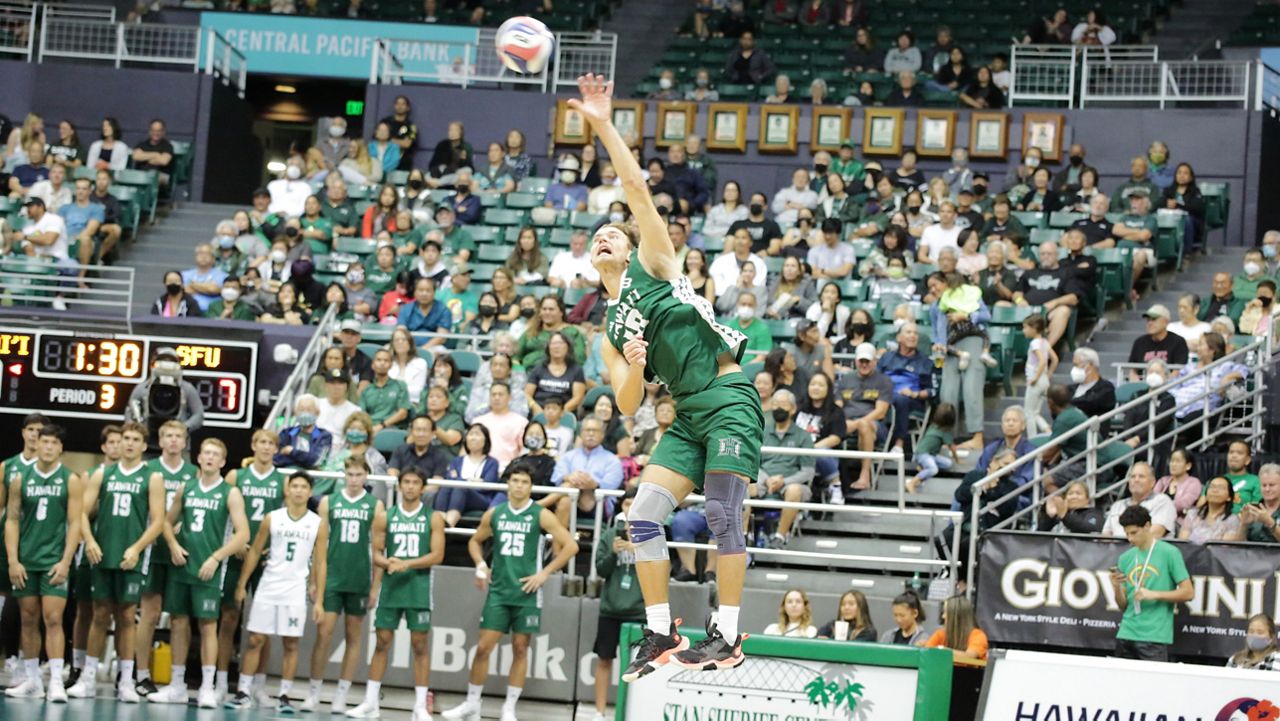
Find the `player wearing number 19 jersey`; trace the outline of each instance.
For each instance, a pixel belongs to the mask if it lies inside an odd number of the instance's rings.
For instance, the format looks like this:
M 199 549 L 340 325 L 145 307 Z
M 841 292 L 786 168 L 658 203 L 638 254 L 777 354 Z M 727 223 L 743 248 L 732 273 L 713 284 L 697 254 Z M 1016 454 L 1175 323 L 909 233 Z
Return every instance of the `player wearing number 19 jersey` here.
M 338 714 L 346 712 L 346 697 L 360 660 L 364 618 L 371 603 L 375 576 L 383 572 L 372 564 L 372 538 L 384 532 L 387 515 L 383 504 L 364 489 L 369 470 L 364 458 L 352 456 L 344 464 L 344 483 L 342 488 L 321 500 L 318 510 L 321 522 L 319 543 L 324 550 L 322 566 L 316 571 L 318 632 L 311 661 L 311 674 L 307 698 L 301 706 L 302 711 L 314 711 L 319 702 L 333 632 L 339 613 L 344 615 L 345 647 L 337 690 L 331 702 L 331 711 Z

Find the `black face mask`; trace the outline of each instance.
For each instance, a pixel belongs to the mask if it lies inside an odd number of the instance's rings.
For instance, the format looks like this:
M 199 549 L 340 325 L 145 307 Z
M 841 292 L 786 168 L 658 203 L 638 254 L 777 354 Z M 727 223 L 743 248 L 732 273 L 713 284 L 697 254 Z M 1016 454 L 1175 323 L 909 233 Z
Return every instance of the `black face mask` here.
M 480 317 L 493 317 L 497 315 L 497 309 L 495 306 L 487 305 L 481 305 L 478 310 Z
M 1083 156 L 1073 155 L 1069 157 L 1069 161 L 1072 166 L 1080 166 L 1083 162 Z
M 532 318 L 535 314 L 536 310 L 531 308 L 525 308 L 520 310 L 520 317 L 527 319 Z
M 285 235 L 291 238 L 298 236 L 300 231 L 299 228 L 292 226 L 287 226 L 284 231 Z
M 827 172 L 829 166 L 825 164 L 815 164 L 814 169 L 815 173 L 819 175 L 823 174 Z
M 415 190 L 419 190 L 424 189 L 425 185 L 424 181 L 420 179 L 415 178 L 408 181 L 408 186 Z
M 177 295 L 182 292 L 183 287 L 181 284 L 175 283 L 170 283 L 165 286 L 166 290 L 169 295 Z
M 762 215 L 764 211 L 764 205 L 757 203 L 753 203 L 749 205 L 749 211 L 751 215 Z
M 779 424 L 786 422 L 790 416 L 790 412 L 786 409 L 776 408 L 772 410 L 773 419 Z
M 1260 296 L 1258 299 L 1264 308 L 1270 307 L 1274 299 L 1270 297 L 1264 297 Z
M 984 196 L 987 192 L 987 187 L 983 185 L 974 184 L 972 189 L 975 196 L 979 197 Z
M 849 328 L 851 335 L 860 336 L 866 338 L 870 337 L 874 331 L 872 325 L 864 323 L 854 323 L 849 326 Z
M 922 206 L 918 205 L 907 206 L 909 213 L 913 214 L 918 214 L 921 210 Z

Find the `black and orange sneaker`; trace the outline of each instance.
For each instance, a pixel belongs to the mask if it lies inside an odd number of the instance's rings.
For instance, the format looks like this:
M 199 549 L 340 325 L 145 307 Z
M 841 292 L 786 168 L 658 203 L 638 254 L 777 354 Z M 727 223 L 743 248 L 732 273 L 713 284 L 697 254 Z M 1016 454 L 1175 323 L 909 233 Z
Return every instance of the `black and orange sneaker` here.
M 646 627 L 643 632 L 643 637 L 638 643 L 637 654 L 621 677 L 624 682 L 631 683 L 656 670 L 670 661 L 675 654 L 685 651 L 689 648 L 689 640 L 678 633 L 678 627 L 682 621 L 675 619 L 671 625 L 669 634 L 658 634 Z
M 742 650 L 742 642 L 747 638 L 747 634 L 740 634 L 731 643 L 725 640 L 714 623 L 709 623 L 706 637 L 691 648 L 676 653 L 671 660 L 677 665 L 688 669 L 701 670 L 715 670 L 736 668 L 746 660 Z

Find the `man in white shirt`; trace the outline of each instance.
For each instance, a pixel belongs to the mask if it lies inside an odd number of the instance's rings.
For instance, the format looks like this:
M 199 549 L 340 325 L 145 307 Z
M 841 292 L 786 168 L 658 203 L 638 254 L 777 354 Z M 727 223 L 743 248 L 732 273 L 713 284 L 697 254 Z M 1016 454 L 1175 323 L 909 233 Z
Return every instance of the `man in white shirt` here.
M 852 246 L 840 241 L 842 226 L 841 220 L 834 218 L 824 219 L 821 227 L 824 243 L 808 250 L 807 260 L 812 269 L 814 278 L 841 279 L 850 277 L 854 266 L 855 256 Z
M 1125 538 L 1125 532 L 1119 521 L 1120 516 L 1130 505 L 1140 505 L 1147 509 L 1151 516 L 1152 534 L 1158 539 L 1174 533 L 1177 516 L 1176 508 L 1168 495 L 1153 492 L 1156 481 L 1155 473 L 1150 465 L 1144 462 L 1137 462 L 1132 467 L 1128 481 L 1128 487 L 1131 494 L 1130 498 L 1117 501 L 1108 510 L 1102 535 Z
M 776 222 L 780 225 L 790 225 L 796 222 L 798 211 L 803 208 L 814 210 L 818 203 L 818 194 L 809 188 L 809 174 L 806 168 L 799 168 L 793 174 L 793 185 L 779 190 L 772 200 L 771 207 Z
M 318 400 L 318 415 L 315 426 L 330 433 L 333 439 L 331 448 L 333 453 L 345 447 L 345 426 L 351 415 L 361 411 L 360 407 L 346 399 L 351 378 L 344 369 L 334 368 L 325 371 L 325 397 Z
M 956 206 L 950 201 L 944 201 L 938 205 L 938 214 L 939 222 L 925 228 L 920 241 L 918 251 L 918 262 L 931 264 L 937 261 L 938 252 L 946 246 L 958 250 L 958 237 L 961 229 L 956 223 Z
M 28 192 L 28 198 L 39 198 L 44 201 L 47 211 L 51 214 L 57 214 L 61 207 L 72 202 L 72 190 L 65 182 L 65 167 L 60 163 L 55 163 L 50 169 L 48 178 L 34 183 Z
M 3 243 L 0 252 L 7 255 L 12 249 L 30 256 L 51 259 L 58 270 L 59 275 L 74 276 L 77 272 L 75 262 L 69 258 L 69 246 L 65 222 L 63 218 L 47 210 L 44 201 L 38 197 L 30 197 L 25 204 L 28 219 L 21 231 L 5 230 Z M 51 303 L 55 310 L 67 310 L 63 295 L 60 291 Z
M 268 209 L 269 213 L 286 214 L 292 218 L 303 216 L 306 198 L 313 194 L 311 187 L 303 178 L 303 161 L 295 155 L 287 161 L 284 176 L 268 183 L 267 188 L 271 201 Z
M 569 252 L 562 252 L 552 261 L 548 273 L 548 283 L 557 288 L 566 289 L 566 303 L 575 302 L 584 294 L 599 286 L 600 278 L 598 271 L 592 266 L 590 256 L 587 250 L 588 237 L 584 230 L 575 230 L 570 239 Z
M 748 262 L 755 266 L 754 287 L 764 287 L 766 283 L 767 268 L 763 260 L 757 255 L 751 252 L 752 240 L 748 233 L 742 232 L 735 235 L 731 241 L 733 245 L 732 252 L 722 252 L 711 265 L 708 272 L 714 283 L 717 298 L 736 284 L 741 274 L 741 267 Z

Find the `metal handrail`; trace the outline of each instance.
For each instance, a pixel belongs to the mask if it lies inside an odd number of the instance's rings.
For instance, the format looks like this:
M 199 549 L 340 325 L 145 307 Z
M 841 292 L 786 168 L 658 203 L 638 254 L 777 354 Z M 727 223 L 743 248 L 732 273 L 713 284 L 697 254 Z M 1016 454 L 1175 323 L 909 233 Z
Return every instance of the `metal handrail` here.
M 247 79 L 247 60 L 244 55 L 215 30 L 209 29 L 205 37 L 205 50 L 204 73 L 221 78 L 225 84 L 229 85 L 234 83 L 238 90 L 239 97 L 244 98 Z
M 5 1 L 0 3 L 0 23 L 11 30 L 15 30 L 25 24 L 25 32 L 13 32 L 14 37 L 25 37 L 25 44 L 0 45 L 0 54 L 6 54 L 25 55 L 28 61 L 32 61 L 36 45 L 38 6 L 34 3 Z
M 318 366 L 320 358 L 331 343 L 332 336 L 337 328 L 337 305 L 331 305 L 317 324 L 315 333 L 298 357 L 293 370 L 285 381 L 275 402 L 266 417 L 266 424 L 264 428 L 273 432 L 278 429 L 272 427 L 278 420 L 291 416 L 296 397 L 307 385 L 314 368 Z
M 1127 380 L 1127 375 L 1124 371 L 1145 371 L 1149 363 L 1145 362 L 1112 362 L 1111 365 L 1115 371 L 1115 380 L 1112 382 L 1118 387 L 1123 384 L 1131 381 Z M 1166 368 L 1172 373 L 1179 371 L 1189 364 L 1172 364 L 1166 363 Z
M 126 326 L 131 329 L 133 308 L 134 268 L 126 266 L 109 266 L 66 264 L 57 268 L 87 274 L 82 277 L 58 274 L 51 262 L 39 258 L 21 259 L 8 259 L 0 265 L 0 296 L 15 304 L 44 312 L 60 312 L 48 310 L 55 296 L 62 295 L 70 305 L 89 305 L 95 309 L 122 310 Z M 31 266 L 41 266 L 42 270 L 32 270 Z M 78 287 L 81 281 L 87 287 Z

